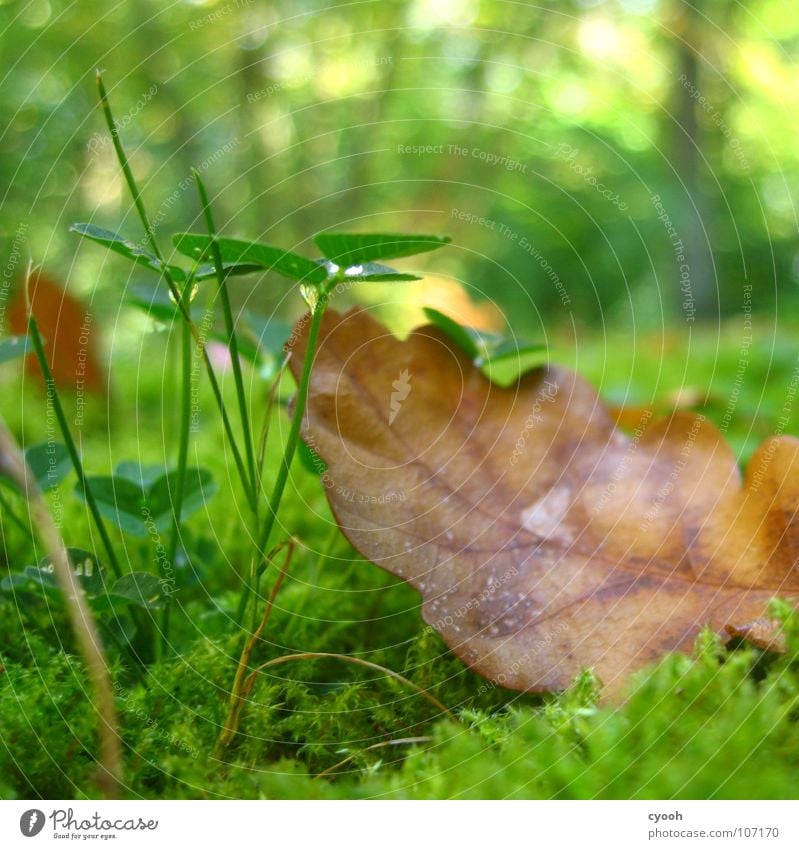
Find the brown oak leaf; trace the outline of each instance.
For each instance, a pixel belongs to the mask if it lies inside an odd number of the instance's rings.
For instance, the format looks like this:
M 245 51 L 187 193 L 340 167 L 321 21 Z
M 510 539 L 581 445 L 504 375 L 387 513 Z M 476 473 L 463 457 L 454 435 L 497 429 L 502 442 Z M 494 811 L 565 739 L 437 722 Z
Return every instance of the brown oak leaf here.
M 774 596 L 798 594 L 799 520 L 799 440 L 783 436 L 767 439 L 751 460 L 743 483 L 735 457 L 717 429 L 701 415 L 678 411 L 665 420 L 649 420 L 625 436 L 592 387 L 577 374 L 555 365 L 537 369 L 508 389 L 493 385 L 444 334 L 428 325 L 400 341 L 362 310 L 325 315 L 314 362 L 302 437 L 329 465 L 323 481 L 332 510 L 344 534 L 364 557 L 410 583 L 422 595 L 424 619 L 439 632 L 455 654 L 486 677 L 511 689 L 538 691 L 564 689 L 582 668 L 593 668 L 610 692 L 617 690 L 630 672 L 672 650 L 688 651 L 703 625 L 729 637 L 756 634 L 763 645 L 768 603 Z M 296 326 L 291 367 L 297 377 L 306 343 L 307 319 Z

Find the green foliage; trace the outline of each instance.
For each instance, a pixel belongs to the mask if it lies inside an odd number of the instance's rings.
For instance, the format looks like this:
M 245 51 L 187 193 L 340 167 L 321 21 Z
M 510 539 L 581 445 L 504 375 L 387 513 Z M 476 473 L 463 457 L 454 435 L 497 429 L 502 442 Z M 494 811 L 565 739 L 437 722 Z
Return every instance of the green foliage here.
M 186 276 L 182 268 L 164 263 L 152 253 L 137 245 L 114 232 L 88 223 L 76 223 L 70 226 L 71 231 L 77 233 L 83 237 L 101 245 L 121 256 L 160 275 L 166 269 L 176 281 L 184 281 Z
M 337 264 L 349 267 L 384 259 L 392 259 L 415 255 L 434 250 L 451 242 L 449 237 L 397 234 L 355 233 L 329 232 L 317 234 L 313 239 L 327 259 Z
M 152 574 L 143 572 L 130 572 L 118 579 L 112 587 L 110 593 L 111 600 L 118 599 L 149 609 L 157 609 L 161 606 L 162 592 L 162 586 L 158 579 Z
M 36 566 L 26 566 L 22 572 L 8 575 L 0 581 L 0 591 L 12 596 L 32 592 L 39 594 L 56 603 L 60 601 L 61 591 L 56 579 L 52 560 L 47 556 Z M 105 592 L 105 583 L 102 568 L 93 554 L 80 548 L 68 548 L 67 551 L 79 584 L 90 599 L 99 596 Z
M 417 275 L 405 272 L 400 272 L 393 268 L 380 263 L 366 262 L 358 265 L 348 267 L 344 269 L 344 277 L 348 283 L 353 282 L 357 283 L 364 282 L 406 282 L 423 279 Z M 329 275 L 335 274 L 337 264 L 324 260 L 318 260 L 319 263 L 325 266 Z
M 2 730 L 0 737 L 0 795 L 4 798 L 31 798 L 40 796 L 52 798 L 84 798 L 96 768 L 94 753 L 97 749 L 96 713 L 86 698 L 87 686 L 84 667 L 76 658 L 49 648 L 43 641 L 35 638 L 30 643 L 31 654 L 41 665 L 9 661 L 7 648 L 3 654 L 4 671 L 0 679 L 0 726 Z M 1 602 L 4 620 L 13 610 L 8 602 Z
M 300 255 L 266 244 L 221 237 L 216 240 L 226 270 L 233 269 L 241 273 L 250 273 L 261 270 L 273 271 L 291 279 L 314 283 L 323 283 L 327 277 L 326 271 L 316 263 Z M 203 234 L 180 233 L 173 236 L 173 243 L 176 249 L 186 256 L 196 260 L 211 259 L 211 238 Z
M 480 366 L 488 377 L 501 386 L 509 386 L 533 366 L 540 363 L 548 346 L 526 340 L 490 333 L 461 325 L 448 316 L 435 309 L 426 307 L 423 312 L 433 326 L 437 327 L 469 355 L 475 365 Z
M 164 262 L 149 251 L 114 232 L 87 223 L 76 223 L 71 225 L 70 230 L 149 270 L 161 275 L 167 272 L 176 283 L 185 283 L 190 275 L 182 267 Z M 232 276 L 251 273 L 264 267 L 258 264 L 244 264 L 240 262 L 224 262 L 223 267 L 226 274 Z M 201 238 L 208 242 L 208 237 L 194 237 L 189 234 L 183 234 L 185 241 L 176 238 L 176 248 L 196 260 L 200 260 L 200 252 L 193 249 L 192 239 Z M 190 274 L 192 280 L 201 281 L 215 277 L 215 271 L 212 265 L 196 262 Z

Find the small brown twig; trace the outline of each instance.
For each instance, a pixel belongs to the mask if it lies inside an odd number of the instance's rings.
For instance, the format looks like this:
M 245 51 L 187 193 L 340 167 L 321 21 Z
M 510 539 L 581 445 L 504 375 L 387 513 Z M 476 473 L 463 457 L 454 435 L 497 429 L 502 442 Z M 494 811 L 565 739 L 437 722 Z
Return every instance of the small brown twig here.
M 390 677 L 415 691 L 453 721 L 458 722 L 457 718 L 445 705 L 429 692 L 400 674 L 384 666 L 356 657 L 336 653 L 318 652 L 305 652 L 278 657 L 266 662 L 255 669 L 247 679 L 242 690 L 242 698 L 248 697 L 259 674 L 268 668 L 289 662 L 295 661 L 317 659 L 335 659 L 361 666 L 384 673 Z

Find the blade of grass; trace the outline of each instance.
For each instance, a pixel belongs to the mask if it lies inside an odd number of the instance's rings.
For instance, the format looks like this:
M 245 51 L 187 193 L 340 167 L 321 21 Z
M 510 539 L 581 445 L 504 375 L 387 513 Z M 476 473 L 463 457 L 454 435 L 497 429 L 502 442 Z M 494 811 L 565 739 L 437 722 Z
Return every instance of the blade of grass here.
M 116 577 L 121 577 L 123 572 L 103 519 L 85 474 L 80 456 L 69 428 L 51 370 L 47 361 L 40 333 L 33 314 L 29 311 L 28 331 L 33 341 L 34 350 L 47 387 L 47 395 L 52 404 L 61 433 L 68 450 L 73 467 L 84 495 L 85 500 L 106 552 L 109 564 Z M 133 650 L 126 650 L 135 667 L 144 663 Z M 131 611 L 131 615 L 140 631 L 145 630 L 136 612 Z
M 197 169 L 191 169 L 196 182 L 210 241 L 213 264 L 215 269 L 225 325 L 228 347 L 230 354 L 239 409 L 251 489 L 256 506 L 256 520 L 257 514 L 258 495 L 255 459 L 247 401 L 241 367 L 238 344 L 221 253 L 216 239 L 217 233 L 210 204 L 205 186 Z
M 96 77 L 101 104 L 118 161 L 123 172 L 124 177 L 145 232 L 145 239 L 153 254 L 163 263 L 163 256 L 156 241 L 153 228 L 150 222 L 139 190 L 131 169 L 119 135 L 119 129 L 113 116 L 101 72 L 97 70 Z M 164 275 L 176 300 L 178 299 L 178 293 L 169 271 L 165 268 Z
M 183 300 L 175 282 L 168 269 L 164 266 L 162 274 L 183 318 L 190 327 L 192 335 L 201 352 L 213 393 L 234 458 L 238 473 L 244 487 L 250 509 L 257 515 L 257 500 L 253 499 L 244 463 L 241 456 L 213 367 L 205 347 L 205 342 L 191 318 L 189 307 Z M 101 104 L 117 157 L 145 233 L 145 239 L 153 254 L 163 263 L 163 256 L 158 245 L 137 184 L 131 170 L 126 153 L 122 144 L 100 71 L 97 70 L 97 82 Z
M 28 304 L 28 333 L 32 340 L 35 353 L 45 382 L 47 397 L 52 404 L 54 413 L 71 461 L 95 525 L 107 554 L 109 565 L 116 576 L 121 577 L 123 573 L 91 488 L 86 477 L 78 450 L 72 436 L 45 352 L 41 335 L 33 312 Z
M 258 453 L 256 461 L 256 491 L 260 493 L 262 486 L 263 467 L 269 430 L 271 415 L 277 391 L 290 356 L 287 354 L 268 391 L 262 427 L 260 432 Z M 239 600 L 235 621 L 243 623 L 248 595 L 244 590 L 250 580 L 257 595 L 260 575 L 257 575 L 257 565 L 261 563 L 259 550 L 251 560 L 248 576 L 242 576 L 243 588 Z
M 42 338 L 31 305 L 28 286 L 34 268 L 30 264 L 26 275 L 24 292 L 28 319 L 28 334 L 32 341 L 35 354 L 45 382 L 48 401 L 52 403 L 54 412 L 73 467 L 84 495 L 85 500 L 106 552 L 110 568 L 118 578 L 122 576 L 123 572 L 92 490 L 85 474 L 79 452 L 72 436 L 46 355 Z M 144 661 L 129 646 L 126 651 L 134 666 L 143 665 Z M 140 632 L 145 630 L 137 612 L 132 611 L 131 616 Z

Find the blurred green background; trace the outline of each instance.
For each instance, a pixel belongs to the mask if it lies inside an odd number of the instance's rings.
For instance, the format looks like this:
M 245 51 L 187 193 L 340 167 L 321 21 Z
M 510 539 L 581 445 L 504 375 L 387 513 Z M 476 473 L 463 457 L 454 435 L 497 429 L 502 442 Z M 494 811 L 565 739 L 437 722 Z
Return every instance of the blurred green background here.
M 66 232 L 69 223 L 84 219 L 141 239 L 97 105 L 94 70 L 102 67 L 119 124 L 163 245 L 174 230 L 200 229 L 190 167 L 199 167 L 214 195 L 218 223 L 225 234 L 256 238 L 315 255 L 308 237 L 320 229 L 403 230 L 452 234 L 455 247 L 409 264 L 462 282 L 487 324 L 497 324 L 503 312 L 515 332 L 541 336 L 563 328 L 688 328 L 753 309 L 770 319 L 791 311 L 799 275 L 795 197 L 799 159 L 798 14 L 788 1 L 587 0 L 536 5 L 496 0 L 386 0 L 339 4 L 245 0 L 198 2 L 0 0 L 3 68 L 0 179 L 5 277 L 11 279 L 28 253 L 111 315 L 135 276 L 124 262 Z M 353 300 L 420 303 L 426 291 L 463 321 L 473 316 L 448 283 L 440 280 L 426 288 L 394 286 L 353 293 Z M 238 296 L 266 312 L 295 313 L 301 308 L 283 281 L 245 278 Z M 124 339 L 127 312 L 116 329 Z

